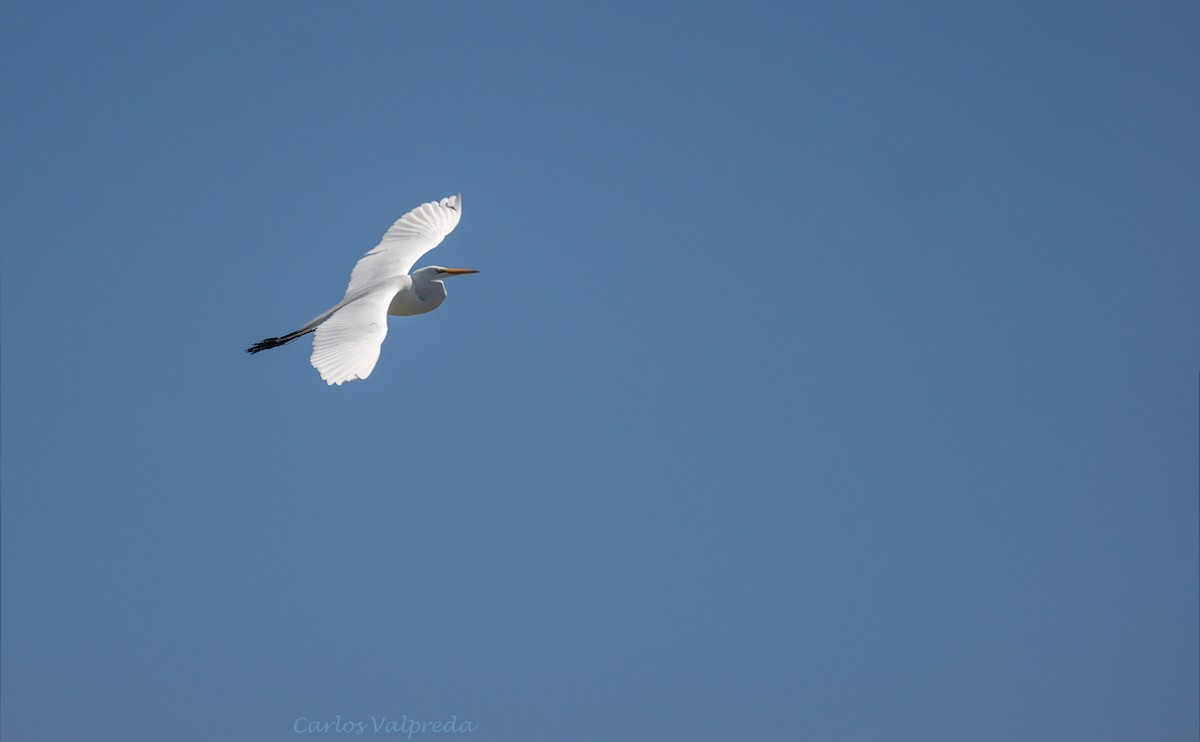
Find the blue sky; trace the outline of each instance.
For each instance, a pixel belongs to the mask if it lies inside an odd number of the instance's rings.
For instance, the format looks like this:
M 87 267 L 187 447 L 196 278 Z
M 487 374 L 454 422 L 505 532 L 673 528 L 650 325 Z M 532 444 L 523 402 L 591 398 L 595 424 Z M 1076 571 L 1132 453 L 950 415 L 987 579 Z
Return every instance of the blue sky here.
M 1197 462 L 1200 371 L 1200 49 L 1196 3 L 1018 3 L 4 3 L 0 33 L 4 94 L 2 310 L 2 735 L 4 739 L 305 740 L 295 725 L 344 721 L 381 719 L 469 720 L 475 731 L 412 737 L 482 740 L 1195 740 L 1200 733 L 1200 576 Z M 293 329 L 339 300 L 354 262 L 410 207 L 461 191 L 461 226 L 424 262 L 473 268 L 434 314 L 394 319 L 370 380 L 329 389 L 309 366 L 307 341 L 249 358 L 246 345 Z

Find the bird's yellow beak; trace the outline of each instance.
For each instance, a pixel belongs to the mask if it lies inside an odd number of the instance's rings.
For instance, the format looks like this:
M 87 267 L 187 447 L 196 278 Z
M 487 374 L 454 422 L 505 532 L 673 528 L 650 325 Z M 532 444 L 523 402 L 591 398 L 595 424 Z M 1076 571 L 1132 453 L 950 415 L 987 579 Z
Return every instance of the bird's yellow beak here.
M 453 275 L 460 275 L 477 273 L 480 271 L 473 269 L 460 269 L 446 268 L 445 273 Z

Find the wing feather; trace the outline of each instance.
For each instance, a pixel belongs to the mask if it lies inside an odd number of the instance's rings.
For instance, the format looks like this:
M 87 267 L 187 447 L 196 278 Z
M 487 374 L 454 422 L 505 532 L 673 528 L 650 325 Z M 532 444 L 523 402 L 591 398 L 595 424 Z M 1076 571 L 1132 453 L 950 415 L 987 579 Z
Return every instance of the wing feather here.
M 348 381 L 368 378 L 379 358 L 381 346 L 387 332 L 387 309 L 397 290 L 393 287 L 385 286 L 370 292 L 338 309 L 316 329 L 311 363 L 329 385 L 338 385 Z
M 461 194 L 421 205 L 404 215 L 390 227 L 379 244 L 360 259 L 353 270 L 347 292 L 348 296 L 358 291 L 363 291 L 381 281 L 409 273 L 413 266 L 423 255 L 436 247 L 457 225 L 461 216 Z

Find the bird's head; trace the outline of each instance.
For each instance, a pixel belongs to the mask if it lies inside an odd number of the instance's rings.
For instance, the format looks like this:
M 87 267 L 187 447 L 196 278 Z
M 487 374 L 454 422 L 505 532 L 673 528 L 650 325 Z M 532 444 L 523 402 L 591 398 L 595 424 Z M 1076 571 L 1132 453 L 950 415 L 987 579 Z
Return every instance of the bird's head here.
M 414 279 L 426 281 L 440 281 L 448 277 L 452 276 L 478 273 L 479 271 L 472 269 L 467 269 L 447 268 L 439 266 L 427 266 L 416 271 L 412 274 Z

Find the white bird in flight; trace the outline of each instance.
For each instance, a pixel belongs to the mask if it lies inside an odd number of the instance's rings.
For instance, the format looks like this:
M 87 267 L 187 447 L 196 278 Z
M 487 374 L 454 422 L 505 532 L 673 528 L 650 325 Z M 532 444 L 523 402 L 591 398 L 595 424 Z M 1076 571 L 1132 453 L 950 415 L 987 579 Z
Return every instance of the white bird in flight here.
M 436 247 L 458 224 L 461 214 L 460 194 L 424 204 L 406 214 L 394 223 L 377 246 L 365 254 L 354 267 L 345 295 L 339 303 L 295 331 L 282 336 L 264 339 L 246 350 L 251 354 L 283 345 L 315 331 L 311 363 L 329 385 L 368 378 L 377 362 L 386 333 L 388 315 L 408 316 L 429 312 L 440 306 L 447 294 L 443 280 L 450 276 L 478 273 L 474 270 L 428 266 L 408 274 L 412 267 L 423 255 Z

